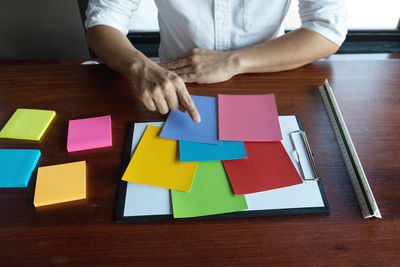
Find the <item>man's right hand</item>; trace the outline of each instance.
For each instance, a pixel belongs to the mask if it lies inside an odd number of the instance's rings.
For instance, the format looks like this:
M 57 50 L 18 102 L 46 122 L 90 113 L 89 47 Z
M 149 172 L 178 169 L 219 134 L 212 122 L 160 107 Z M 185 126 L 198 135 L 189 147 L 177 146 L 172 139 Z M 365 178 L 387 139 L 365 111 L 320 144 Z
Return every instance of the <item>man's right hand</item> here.
M 131 68 L 131 77 L 134 79 L 136 88 L 136 93 L 138 97 L 149 110 L 154 111 L 158 111 L 162 114 L 166 114 L 170 110 L 175 110 L 179 109 L 184 112 L 187 111 L 194 122 L 199 123 L 201 119 L 200 115 L 191 98 L 182 79 L 178 75 L 173 72 L 163 68 L 157 64 L 148 59 L 134 62 Z
M 158 110 L 160 113 L 165 114 L 170 110 L 180 109 L 184 112 L 187 111 L 191 117 L 193 121 L 197 123 L 201 121 L 200 115 L 191 98 L 182 79 L 178 75 L 171 71 L 163 68 L 148 58 L 134 47 L 122 32 L 112 27 L 104 25 L 97 25 L 88 29 L 87 34 L 87 39 L 90 46 L 96 54 L 111 68 L 124 74 L 134 80 L 136 87 L 136 94 L 148 109 L 154 111 Z

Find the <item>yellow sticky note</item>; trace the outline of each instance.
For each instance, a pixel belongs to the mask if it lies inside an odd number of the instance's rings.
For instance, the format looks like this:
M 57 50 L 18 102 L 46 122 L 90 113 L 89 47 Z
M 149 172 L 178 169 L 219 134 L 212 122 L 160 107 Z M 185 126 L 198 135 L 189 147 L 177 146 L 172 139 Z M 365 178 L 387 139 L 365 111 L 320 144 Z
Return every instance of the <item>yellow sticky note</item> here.
M 0 132 L 0 137 L 5 138 L 19 139 L 32 140 L 39 141 L 46 130 L 55 116 L 55 111 L 46 110 L 26 109 L 17 109 L 7 123 Z
M 59 203 L 87 198 L 86 197 L 86 162 L 84 161 L 41 167 L 38 168 L 37 178 L 34 199 L 34 206 L 36 207 Z
M 197 165 L 197 162 L 180 162 L 178 152 L 178 141 L 159 137 L 161 127 L 151 126 L 148 125 L 135 152 L 121 180 L 132 182 L 171 189 L 185 191 L 189 191 L 190 189 Z

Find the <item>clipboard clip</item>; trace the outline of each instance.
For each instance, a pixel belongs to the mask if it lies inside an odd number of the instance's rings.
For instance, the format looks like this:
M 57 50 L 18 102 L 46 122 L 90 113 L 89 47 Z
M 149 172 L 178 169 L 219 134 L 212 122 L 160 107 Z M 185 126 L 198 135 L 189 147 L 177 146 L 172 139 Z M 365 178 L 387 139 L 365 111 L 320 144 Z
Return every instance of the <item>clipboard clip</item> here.
M 291 133 L 290 134 L 290 138 L 294 148 L 294 151 L 297 157 L 297 161 L 298 161 L 303 178 L 303 180 L 307 181 L 311 181 L 320 180 L 320 177 L 316 168 L 316 165 L 314 159 L 308 140 L 306 136 L 305 131 L 298 130 Z M 296 144 L 295 139 L 294 141 L 296 135 L 300 135 L 301 137 L 302 142 L 307 153 L 309 164 L 311 167 L 313 173 L 313 177 L 306 177 L 304 170 L 304 164 L 308 164 L 308 162 L 304 162 L 304 161 L 300 156 L 298 151 L 299 151 L 298 145 Z

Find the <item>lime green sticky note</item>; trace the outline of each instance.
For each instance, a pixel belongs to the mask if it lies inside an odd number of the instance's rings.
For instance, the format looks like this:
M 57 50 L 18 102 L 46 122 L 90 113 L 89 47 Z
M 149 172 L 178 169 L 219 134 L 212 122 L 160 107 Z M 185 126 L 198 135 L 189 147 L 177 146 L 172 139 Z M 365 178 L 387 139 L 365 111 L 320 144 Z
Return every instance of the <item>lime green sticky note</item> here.
M 49 125 L 55 116 L 55 111 L 46 110 L 26 109 L 17 109 L 7 123 L 0 132 L 0 138 L 6 138 L 19 139 L 32 140 L 39 141 Z
M 171 190 L 174 218 L 181 218 L 202 216 L 233 212 L 247 209 L 247 203 L 244 195 L 234 195 L 221 161 L 211 161 L 207 162 L 199 162 L 196 171 L 190 192 Z

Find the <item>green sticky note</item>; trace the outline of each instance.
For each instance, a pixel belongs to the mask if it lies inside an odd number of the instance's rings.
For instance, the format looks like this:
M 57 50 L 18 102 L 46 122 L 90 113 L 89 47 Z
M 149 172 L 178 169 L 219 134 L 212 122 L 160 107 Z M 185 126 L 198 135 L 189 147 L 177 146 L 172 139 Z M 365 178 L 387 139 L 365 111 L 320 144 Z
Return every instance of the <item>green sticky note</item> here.
M 184 218 L 218 214 L 238 211 L 247 209 L 247 203 L 244 195 L 234 195 L 221 161 L 210 161 L 208 162 L 199 162 L 197 168 L 193 181 L 190 192 L 171 190 L 174 218 Z
M 7 123 L 0 132 L 0 138 L 8 138 L 17 139 L 32 140 L 39 141 L 49 125 L 55 116 L 55 111 L 44 110 L 28 109 L 17 109 Z

